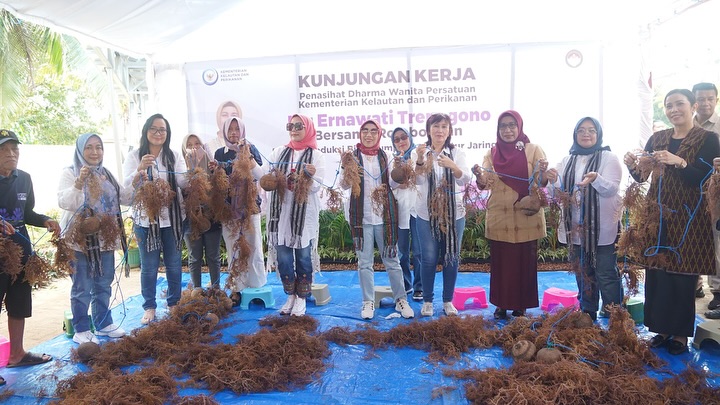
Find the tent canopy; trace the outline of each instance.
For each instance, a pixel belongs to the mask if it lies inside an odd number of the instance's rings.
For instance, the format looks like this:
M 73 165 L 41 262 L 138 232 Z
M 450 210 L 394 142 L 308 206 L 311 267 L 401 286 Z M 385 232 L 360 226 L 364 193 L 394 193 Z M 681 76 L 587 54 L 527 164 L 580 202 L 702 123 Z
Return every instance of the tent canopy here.
M 77 36 L 131 55 L 148 57 L 156 63 L 170 63 L 374 49 L 459 45 L 601 40 L 634 37 L 655 22 L 666 20 L 688 8 L 709 1 L 697 0 L 580 1 L 574 0 L 557 0 L 550 2 L 531 0 L 512 0 L 503 2 L 452 0 L 440 3 L 432 0 L 367 0 L 363 2 L 324 0 L 123 0 L 0 0 L 0 5 L 21 18 Z

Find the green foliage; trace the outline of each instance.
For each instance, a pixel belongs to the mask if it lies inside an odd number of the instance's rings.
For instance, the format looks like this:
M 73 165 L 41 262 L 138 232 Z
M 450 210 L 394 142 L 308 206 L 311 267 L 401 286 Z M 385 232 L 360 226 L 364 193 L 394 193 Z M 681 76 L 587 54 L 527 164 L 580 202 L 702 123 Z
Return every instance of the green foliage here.
M 328 210 L 322 210 L 319 216 L 319 225 L 320 233 L 318 241 L 318 246 L 337 248 L 340 251 L 353 251 L 353 244 L 349 226 L 344 216 L 343 212 L 334 213 Z
M 95 108 L 101 102 L 90 94 L 81 79 L 73 74 L 67 73 L 60 76 L 53 75 L 49 70 L 49 66 L 45 65 L 37 72 L 35 85 L 28 89 L 29 95 L 19 103 L 17 113 L 10 116 L 12 126 L 24 143 L 51 145 L 72 145 L 79 134 L 90 132 L 99 132 L 99 128 L 93 121 L 88 112 Z M 105 117 L 104 122 L 109 124 L 109 117 Z

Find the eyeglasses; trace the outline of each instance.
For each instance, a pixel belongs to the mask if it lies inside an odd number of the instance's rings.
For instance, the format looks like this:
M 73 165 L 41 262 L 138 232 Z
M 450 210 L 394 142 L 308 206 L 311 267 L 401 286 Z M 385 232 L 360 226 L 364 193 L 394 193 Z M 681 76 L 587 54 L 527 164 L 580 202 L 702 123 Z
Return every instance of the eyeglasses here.
M 364 128 L 360 130 L 361 135 L 362 134 L 365 135 L 369 133 L 373 135 L 377 135 L 379 132 L 377 128 L 371 129 Z
M 498 126 L 501 131 L 505 129 L 510 129 L 512 130 L 518 128 L 517 123 L 513 122 L 509 123 L 502 123 L 498 125 Z
M 395 143 L 409 139 L 407 135 L 400 135 L 396 137 L 395 137 L 394 141 Z
M 298 122 L 294 123 L 291 122 L 286 124 L 286 130 L 289 131 L 299 131 L 305 128 L 303 123 L 302 122 Z
M 594 129 L 589 129 L 587 130 L 583 128 L 581 128 L 576 131 L 577 136 L 578 135 L 583 135 L 587 134 L 592 135 L 596 135 L 597 133 L 598 132 Z
M 150 127 L 148 132 L 151 134 L 158 134 L 164 135 L 167 133 L 167 129 L 165 128 Z

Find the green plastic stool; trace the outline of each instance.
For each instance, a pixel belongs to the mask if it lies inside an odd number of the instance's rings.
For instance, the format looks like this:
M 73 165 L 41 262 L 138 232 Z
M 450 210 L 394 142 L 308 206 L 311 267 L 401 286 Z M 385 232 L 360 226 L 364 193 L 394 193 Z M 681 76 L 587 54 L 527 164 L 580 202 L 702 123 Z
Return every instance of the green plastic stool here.
M 75 332 L 72 323 L 73 315 L 71 310 L 66 310 L 64 313 L 63 330 L 68 338 L 72 338 Z M 91 332 L 95 333 L 95 329 L 92 318 L 92 315 L 89 315 L 90 327 Z
M 644 302 L 638 298 L 629 298 L 626 304 L 626 307 L 632 318 L 636 324 L 640 324 L 644 322 Z

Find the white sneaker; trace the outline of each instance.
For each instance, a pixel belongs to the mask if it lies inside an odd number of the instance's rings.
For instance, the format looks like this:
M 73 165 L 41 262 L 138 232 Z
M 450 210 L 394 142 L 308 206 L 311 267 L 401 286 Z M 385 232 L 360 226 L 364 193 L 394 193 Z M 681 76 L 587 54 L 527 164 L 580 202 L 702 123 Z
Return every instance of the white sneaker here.
M 98 344 L 99 344 L 99 340 L 97 338 L 92 332 L 88 330 L 89 331 L 77 332 L 75 333 L 73 337 L 73 341 L 79 344 L 80 344 L 88 342 L 92 342 Z
M 396 303 L 395 310 L 401 313 L 402 317 L 407 319 L 409 318 L 413 318 L 414 316 L 414 312 L 413 310 L 406 299 L 398 299 Z
M 304 316 L 306 311 L 306 298 L 297 297 L 295 300 L 293 307 L 292 306 L 291 316 Z
M 372 301 L 364 301 L 363 304 L 361 312 L 361 318 L 366 319 L 372 319 L 374 316 L 374 302 Z
M 112 338 L 119 338 L 125 336 L 126 334 L 125 330 L 118 325 L 113 323 L 99 330 L 96 330 L 95 334 L 98 336 L 106 336 Z
M 421 310 L 421 315 L 424 316 L 433 316 L 433 311 L 434 313 L 432 302 L 424 302 L 422 307 Z
M 451 302 L 445 302 L 444 301 L 443 306 L 444 311 L 447 316 L 456 316 L 458 315 L 458 311 Z
M 290 314 L 292 310 L 297 297 L 297 296 L 293 294 L 294 295 L 289 295 L 285 304 L 281 307 L 280 311 L 279 311 L 281 315 L 288 315 Z
M 155 316 L 156 310 L 152 308 L 150 309 L 146 309 L 144 314 L 141 320 L 141 324 L 146 325 L 155 320 Z

